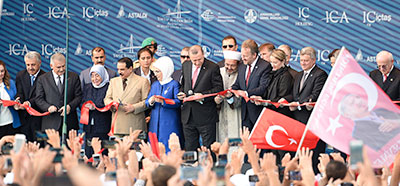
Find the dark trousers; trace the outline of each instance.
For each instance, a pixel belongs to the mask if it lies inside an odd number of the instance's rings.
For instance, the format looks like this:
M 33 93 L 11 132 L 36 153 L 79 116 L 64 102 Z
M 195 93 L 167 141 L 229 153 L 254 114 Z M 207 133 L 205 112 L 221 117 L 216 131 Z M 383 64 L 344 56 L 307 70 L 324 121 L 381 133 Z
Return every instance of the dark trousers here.
M 40 117 L 30 116 L 26 118 L 26 122 L 20 126 L 21 127 L 17 128 L 19 133 L 25 134 L 27 141 L 34 142 L 32 141 L 36 141 L 36 135 L 35 131 L 40 131 L 41 129 L 41 119 Z
M 190 116 L 188 123 L 184 124 L 183 125 L 183 129 L 185 141 L 185 150 L 188 151 L 196 151 L 198 150 L 196 149 L 200 147 L 199 140 L 200 135 L 203 141 L 203 146 L 210 148 L 211 144 L 215 142 L 216 140 L 216 123 L 212 123 L 203 125 L 198 123 L 198 121 L 194 121 L 192 116 Z
M 12 124 L 3 125 L 5 126 L 0 126 L 0 139 L 5 136 L 10 135 L 14 135 L 16 134 L 18 130 L 14 128 L 13 129 L 13 124 L 11 123 Z
M 246 110 L 246 115 L 242 120 L 242 128 L 243 126 L 248 128 L 250 132 L 251 132 L 254 126 L 254 123 L 250 120 L 248 112 Z

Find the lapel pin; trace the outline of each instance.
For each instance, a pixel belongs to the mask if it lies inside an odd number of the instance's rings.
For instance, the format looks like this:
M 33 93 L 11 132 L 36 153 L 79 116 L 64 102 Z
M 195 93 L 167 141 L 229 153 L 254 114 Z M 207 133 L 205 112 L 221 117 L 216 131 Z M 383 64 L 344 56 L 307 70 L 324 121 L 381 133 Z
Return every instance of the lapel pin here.
M 393 79 L 393 78 L 391 78 L 390 80 L 392 83 Z

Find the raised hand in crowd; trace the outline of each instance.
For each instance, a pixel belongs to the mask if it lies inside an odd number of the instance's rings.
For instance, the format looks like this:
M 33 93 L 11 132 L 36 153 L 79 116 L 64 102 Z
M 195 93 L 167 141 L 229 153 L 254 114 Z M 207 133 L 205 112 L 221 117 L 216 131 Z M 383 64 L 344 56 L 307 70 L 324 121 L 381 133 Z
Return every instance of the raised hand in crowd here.
M 46 141 L 54 148 L 60 148 L 61 145 L 59 132 L 53 129 L 46 129 L 45 132 L 47 135 L 49 139 Z

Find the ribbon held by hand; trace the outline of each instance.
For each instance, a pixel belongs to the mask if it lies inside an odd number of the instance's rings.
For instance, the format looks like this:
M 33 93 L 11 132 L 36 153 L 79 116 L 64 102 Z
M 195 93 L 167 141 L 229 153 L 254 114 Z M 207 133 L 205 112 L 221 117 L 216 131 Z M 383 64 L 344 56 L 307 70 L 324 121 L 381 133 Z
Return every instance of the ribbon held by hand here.
M 175 104 L 175 101 L 171 99 L 162 97 L 163 96 L 158 95 L 154 95 L 155 98 L 158 98 L 164 100 L 166 104 L 173 105 Z
M 16 105 L 24 107 L 29 114 L 33 116 L 46 116 L 50 114 L 50 112 L 47 112 L 41 113 L 34 109 L 28 105 L 19 103 L 19 102 L 14 101 L 10 100 L 1 100 L 3 105 L 3 106 L 8 107 L 8 106 L 12 106 Z
M 119 103 L 115 101 L 112 102 L 105 106 L 106 107 L 100 108 L 96 107 L 96 106 L 93 102 L 89 100 L 83 104 L 81 110 L 81 114 L 80 123 L 87 125 L 88 125 L 89 119 L 89 108 L 85 105 L 90 105 L 94 106 L 95 109 L 101 112 L 105 112 L 110 110 L 113 105 L 116 109 L 115 115 L 113 120 L 112 122 L 111 129 L 108 135 L 111 136 L 114 134 L 115 121 L 116 121 L 118 111 Z

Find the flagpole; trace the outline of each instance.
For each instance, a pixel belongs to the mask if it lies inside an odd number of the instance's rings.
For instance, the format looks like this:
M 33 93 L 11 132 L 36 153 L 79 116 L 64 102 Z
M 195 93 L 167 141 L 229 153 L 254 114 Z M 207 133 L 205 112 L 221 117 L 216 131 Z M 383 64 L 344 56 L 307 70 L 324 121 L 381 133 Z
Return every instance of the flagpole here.
M 66 0 L 66 7 L 67 11 L 66 22 L 66 60 L 65 69 L 66 67 L 65 73 L 65 77 L 64 86 L 65 84 L 64 91 L 64 114 L 62 128 L 62 135 L 61 142 L 63 147 L 64 147 L 66 143 L 67 131 L 67 106 L 68 80 L 68 67 L 69 57 L 68 53 L 69 35 L 69 19 L 68 15 L 69 11 L 69 2 L 70 1 Z M 73 112 L 73 110 L 69 111 L 72 112 Z

